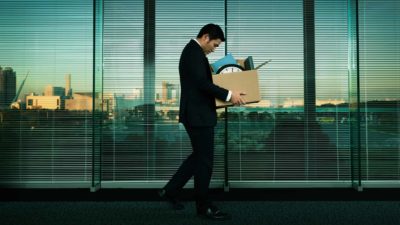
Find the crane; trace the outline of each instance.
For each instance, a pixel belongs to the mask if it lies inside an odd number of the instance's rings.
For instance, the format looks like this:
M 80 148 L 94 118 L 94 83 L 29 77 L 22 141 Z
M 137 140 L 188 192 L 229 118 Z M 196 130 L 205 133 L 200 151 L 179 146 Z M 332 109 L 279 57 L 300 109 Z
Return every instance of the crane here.
M 28 71 L 24 79 L 19 87 L 19 88 L 13 100 L 12 101 L 11 105 L 10 103 L 10 108 L 13 109 L 19 109 L 21 108 L 20 101 L 19 103 L 18 98 L 22 90 L 26 80 L 28 78 L 29 72 L 30 71 Z

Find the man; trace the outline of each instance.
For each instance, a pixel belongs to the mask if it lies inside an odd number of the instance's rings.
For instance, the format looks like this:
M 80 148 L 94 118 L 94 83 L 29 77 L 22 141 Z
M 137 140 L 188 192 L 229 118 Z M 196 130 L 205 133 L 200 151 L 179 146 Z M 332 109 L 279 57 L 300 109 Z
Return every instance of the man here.
M 229 219 L 230 215 L 222 212 L 215 206 L 211 202 L 208 198 L 208 190 L 213 168 L 214 140 L 214 128 L 217 122 L 216 111 L 215 98 L 231 102 L 236 105 L 240 105 L 245 103 L 244 99 L 240 96 L 245 94 L 235 91 L 230 91 L 213 84 L 211 74 L 209 63 L 206 55 L 213 52 L 225 39 L 223 31 L 218 25 L 212 24 L 206 24 L 200 31 L 196 39 L 191 40 L 185 47 L 182 52 L 179 64 L 179 69 L 181 88 L 180 110 L 179 115 L 179 122 L 183 124 L 188 134 L 191 141 L 193 151 L 181 165 L 177 171 L 163 189 L 159 190 L 159 195 L 171 203 L 174 209 L 182 209 L 185 207 L 175 199 L 183 187 L 192 176 L 194 176 L 194 185 L 197 214 L 210 219 L 221 220 Z

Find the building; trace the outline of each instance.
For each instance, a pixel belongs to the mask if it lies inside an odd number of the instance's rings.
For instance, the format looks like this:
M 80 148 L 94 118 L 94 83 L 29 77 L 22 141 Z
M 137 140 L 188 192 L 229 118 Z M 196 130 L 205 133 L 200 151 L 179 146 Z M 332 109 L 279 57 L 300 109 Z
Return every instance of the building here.
M 169 83 L 165 81 L 163 81 L 162 84 L 162 91 L 161 102 L 162 104 L 166 104 L 175 103 L 177 99 L 177 91 L 174 84 Z
M 65 102 L 65 109 L 68 110 L 83 110 L 92 111 L 93 107 L 93 99 L 92 95 L 94 95 L 90 92 L 83 92 L 79 93 L 74 93 L 72 99 L 66 99 Z
M 299 107 L 303 107 L 304 105 L 304 100 L 302 99 L 287 98 L 282 105 L 283 108 Z
M 103 93 L 102 100 L 102 109 L 104 113 L 105 111 L 109 119 L 115 118 L 114 117 L 114 111 L 116 107 L 116 94 L 114 93 Z
M 65 77 L 66 85 L 64 92 L 65 90 L 65 97 L 67 98 L 71 98 L 72 96 L 71 80 L 71 74 L 67 74 Z
M 27 110 L 32 109 L 51 109 L 49 110 L 61 109 L 61 97 L 59 96 L 36 96 L 32 94 L 26 97 L 26 108 Z
M 11 67 L 7 67 L 3 70 L 1 66 L 0 68 L 0 108 L 9 108 L 12 102 L 16 95 L 16 73 Z
M 58 96 L 63 97 L 65 93 L 65 88 L 61 87 L 55 87 L 51 85 L 47 85 L 44 92 L 44 96 Z

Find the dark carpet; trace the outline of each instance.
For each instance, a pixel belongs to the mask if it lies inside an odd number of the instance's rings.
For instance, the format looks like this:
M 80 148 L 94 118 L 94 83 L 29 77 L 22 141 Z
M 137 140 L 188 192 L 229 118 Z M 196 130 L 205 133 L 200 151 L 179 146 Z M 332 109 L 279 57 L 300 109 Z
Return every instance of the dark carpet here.
M 210 189 L 210 196 L 218 207 L 232 215 L 232 221 L 210 221 L 197 217 L 193 200 L 193 191 L 189 189 L 182 192 L 181 198 L 185 206 L 183 211 L 173 211 L 166 202 L 161 202 L 155 189 L 102 189 L 97 192 L 91 192 L 87 189 L 0 189 L 0 225 L 118 225 L 196 225 L 205 224 L 264 225 L 400 225 L 400 189 L 365 189 L 361 193 L 351 189 L 232 189 L 227 193 L 220 189 Z
M 215 202 L 221 209 L 232 214 L 232 221 L 210 221 L 197 217 L 195 213 L 194 203 L 190 201 L 184 202 L 186 209 L 181 211 L 175 211 L 171 209 L 164 202 L 152 201 L 47 201 L 2 201 L 0 205 L 0 225 L 47 224 L 61 225 L 66 224 L 77 225 L 86 224 L 104 225 L 155 224 L 166 225 L 229 224 L 252 225 L 258 224 L 267 225 L 289 225 L 293 224 L 304 225 L 373 225 L 395 225 L 400 224 L 400 202 L 396 201 L 279 201 L 233 201 Z

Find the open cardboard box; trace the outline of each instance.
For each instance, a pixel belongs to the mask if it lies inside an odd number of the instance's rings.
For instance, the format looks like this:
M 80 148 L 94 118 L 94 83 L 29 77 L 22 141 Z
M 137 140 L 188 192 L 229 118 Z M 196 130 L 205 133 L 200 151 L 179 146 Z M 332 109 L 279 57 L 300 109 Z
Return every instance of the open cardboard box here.
M 219 86 L 232 91 L 241 91 L 246 93 L 246 95 L 242 96 L 245 99 L 246 103 L 255 103 L 261 100 L 259 89 L 258 71 L 256 69 L 250 70 L 239 72 L 219 74 L 212 75 L 213 83 Z M 234 105 L 230 102 L 227 102 L 217 99 L 216 100 L 216 104 L 217 108 L 232 106 Z M 244 68 L 244 60 L 237 60 L 237 63 Z

